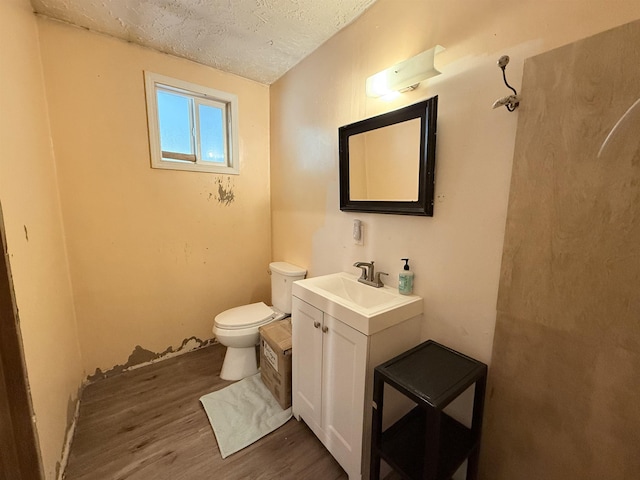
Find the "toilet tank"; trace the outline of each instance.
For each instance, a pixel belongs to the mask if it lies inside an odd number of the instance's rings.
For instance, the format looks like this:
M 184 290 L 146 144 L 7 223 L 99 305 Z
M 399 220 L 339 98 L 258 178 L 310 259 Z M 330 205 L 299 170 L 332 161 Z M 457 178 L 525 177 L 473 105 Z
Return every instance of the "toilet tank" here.
M 304 279 L 306 274 L 306 270 L 300 267 L 284 262 L 273 262 L 269 264 L 269 269 L 271 276 L 271 283 L 272 305 L 280 311 L 285 313 L 290 314 L 292 309 L 292 282 Z

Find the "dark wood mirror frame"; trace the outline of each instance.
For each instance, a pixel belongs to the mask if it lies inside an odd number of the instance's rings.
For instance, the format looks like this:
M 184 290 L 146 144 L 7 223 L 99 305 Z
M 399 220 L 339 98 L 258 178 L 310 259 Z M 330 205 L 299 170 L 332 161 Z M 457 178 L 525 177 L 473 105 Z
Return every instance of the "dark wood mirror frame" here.
M 433 209 L 435 174 L 435 156 L 438 96 L 436 96 L 421 102 L 393 111 L 347 125 L 339 128 L 339 162 L 340 184 L 340 211 L 346 211 L 424 216 L 433 216 Z M 420 118 L 420 145 L 418 197 L 416 201 L 398 201 L 352 200 L 350 195 L 349 140 L 351 136 L 403 122 Z

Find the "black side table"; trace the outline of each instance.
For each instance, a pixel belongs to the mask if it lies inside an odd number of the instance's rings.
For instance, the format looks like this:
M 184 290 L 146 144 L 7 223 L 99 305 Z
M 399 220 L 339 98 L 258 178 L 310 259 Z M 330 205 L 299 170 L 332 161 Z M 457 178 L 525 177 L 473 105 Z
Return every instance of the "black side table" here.
M 486 365 L 440 344 L 429 340 L 375 368 L 374 375 L 372 438 L 370 476 L 371 480 L 379 480 L 381 458 L 385 461 L 406 480 L 449 480 L 463 462 L 468 458 L 467 480 L 477 480 L 479 452 L 487 370 Z M 385 382 L 417 404 L 415 408 L 382 433 L 382 425 Z M 472 428 L 468 428 L 443 412 L 444 408 L 475 382 Z

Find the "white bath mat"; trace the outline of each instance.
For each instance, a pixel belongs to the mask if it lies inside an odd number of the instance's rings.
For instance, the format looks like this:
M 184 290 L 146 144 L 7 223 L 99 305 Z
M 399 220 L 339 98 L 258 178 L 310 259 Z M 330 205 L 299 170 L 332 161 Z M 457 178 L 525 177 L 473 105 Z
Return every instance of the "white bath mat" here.
M 215 434 L 222 458 L 226 457 L 248 446 L 286 423 L 292 416 L 291 408 L 283 410 L 262 381 L 259 373 L 233 384 L 218 391 L 202 396 L 200 400 L 204 407 Z

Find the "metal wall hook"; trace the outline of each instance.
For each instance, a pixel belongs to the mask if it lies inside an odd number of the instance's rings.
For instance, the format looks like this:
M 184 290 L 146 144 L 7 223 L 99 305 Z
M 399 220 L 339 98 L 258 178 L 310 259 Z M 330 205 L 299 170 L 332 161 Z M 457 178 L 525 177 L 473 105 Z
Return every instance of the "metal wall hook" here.
M 510 59 L 508 55 L 503 55 L 498 59 L 497 64 L 502 71 L 503 80 L 505 84 L 509 89 L 513 91 L 513 95 L 510 95 L 502 98 L 495 101 L 492 107 L 494 109 L 499 107 L 504 106 L 512 113 L 519 105 L 520 101 L 520 97 L 515 89 L 508 82 L 506 78 L 506 73 L 505 71 Z

